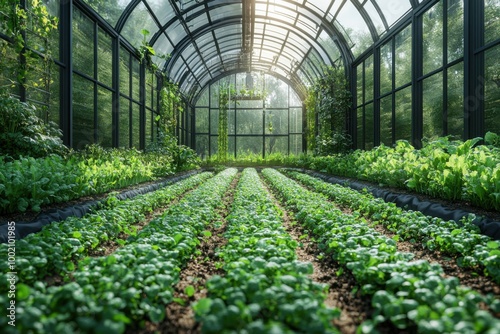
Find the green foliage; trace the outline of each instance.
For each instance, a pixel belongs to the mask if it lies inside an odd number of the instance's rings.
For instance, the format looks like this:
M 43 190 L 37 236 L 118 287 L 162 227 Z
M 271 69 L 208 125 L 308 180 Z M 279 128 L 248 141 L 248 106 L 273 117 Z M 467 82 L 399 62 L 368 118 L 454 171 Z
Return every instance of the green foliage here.
M 369 151 L 357 150 L 349 154 L 337 154 L 326 157 L 310 157 L 298 159 L 291 165 L 314 169 L 336 175 L 356 178 L 373 182 L 383 185 L 408 189 L 435 197 L 453 200 L 459 199 L 469 201 L 478 206 L 488 209 L 500 209 L 500 152 L 498 147 L 482 145 L 477 145 L 481 138 L 472 139 L 465 141 L 451 140 L 447 137 L 442 137 L 430 142 L 424 142 L 424 147 L 418 151 L 407 141 L 403 140 L 397 141 L 395 147 L 388 147 L 383 144 Z M 491 134 L 488 138 L 495 138 Z
M 347 153 L 351 149 L 352 145 L 351 137 L 347 133 L 338 131 L 333 132 L 329 131 L 323 131 L 314 139 L 316 139 L 314 147 L 314 154 L 318 156 L 326 156 L 339 153 Z
M 459 224 L 452 220 L 448 221 L 433 217 L 426 216 L 418 211 L 407 211 L 398 207 L 393 203 L 387 203 L 381 199 L 375 199 L 371 194 L 359 192 L 343 186 L 326 183 L 315 178 L 298 172 L 286 172 L 293 178 L 327 196 L 338 205 L 356 211 L 373 222 L 385 225 L 387 229 L 396 234 L 398 240 L 407 240 L 413 243 L 419 243 L 426 248 L 440 251 L 444 255 L 456 258 L 457 264 L 462 267 L 468 267 L 483 271 L 495 281 L 500 283 L 500 257 L 498 253 L 499 244 L 481 233 L 478 227 L 470 222 L 476 217 L 465 219 Z
M 461 286 L 458 277 L 445 277 L 441 265 L 423 260 L 411 260 L 415 254 L 398 251 L 396 241 L 375 230 L 363 219 L 356 214 L 347 214 L 335 207 L 324 195 L 308 190 L 274 170 L 264 169 L 262 173 L 266 179 L 286 203 L 287 207 L 295 211 L 297 220 L 307 229 L 313 232 L 317 239 L 319 248 L 350 270 L 360 287 L 361 293 L 370 296 L 374 311 L 371 318 L 365 321 L 359 328 L 359 333 L 373 333 L 378 325 L 389 320 L 397 329 L 426 333 L 432 328 L 438 328 L 437 333 L 448 333 L 460 331 L 460 328 L 474 328 L 480 326 L 482 332 L 494 331 L 500 324 L 499 320 L 482 308 L 486 305 L 493 310 L 498 307 L 498 303 L 465 286 Z
M 177 140 L 174 136 L 167 134 L 163 131 L 160 131 L 157 136 L 157 140 L 149 144 L 146 149 L 146 153 L 153 153 L 156 155 L 161 156 L 172 157 L 173 166 L 175 171 L 182 171 L 197 168 L 202 162 L 194 150 L 184 145 L 178 145 Z
M 217 157 L 219 162 L 223 163 L 227 161 L 228 143 L 228 116 L 229 102 L 232 96 L 234 96 L 236 93 L 234 86 L 223 83 L 219 87 L 219 112 L 218 135 L 218 153 Z
M 236 173 L 237 169 L 229 169 L 212 178 L 191 192 L 176 204 L 168 208 L 162 216 L 153 220 L 138 233 L 124 241 L 124 245 L 108 256 L 96 257 L 88 257 L 78 263 L 78 267 L 72 274 L 72 282 L 63 285 L 47 287 L 44 282 L 39 281 L 30 286 L 30 292 L 24 300 L 16 299 L 16 308 L 24 310 L 23 316 L 16 320 L 16 330 L 21 332 L 66 333 L 124 333 L 128 324 L 133 324 L 135 330 L 144 325 L 145 320 L 160 324 L 165 315 L 165 305 L 173 301 L 174 285 L 178 282 L 180 269 L 194 254 L 200 243 L 201 234 L 205 229 L 207 223 L 216 216 L 216 210 Z M 0 294 L 0 306 L 9 302 L 6 294 Z M 0 321 L 0 327 L 7 328 L 8 317 L 3 317 Z M 78 241 L 68 239 L 63 242 L 76 246 Z M 41 314 L 51 314 L 47 318 Z
M 0 93 L 0 127 L 2 130 L 0 134 L 0 141 L 2 144 L 0 147 L 0 155 L 8 156 L 12 159 L 17 159 L 22 156 L 27 157 L 44 157 L 51 154 L 65 155 L 69 151 L 60 138 L 62 134 L 54 122 L 44 123 L 36 114 L 36 110 L 35 106 L 21 101 L 4 93 Z
M 348 110 L 351 105 L 351 94 L 349 88 L 348 83 L 342 68 L 326 67 L 322 76 L 309 89 L 306 102 L 307 116 L 307 129 L 306 136 L 308 140 L 308 150 L 313 151 L 317 155 L 326 155 L 344 152 L 350 143 L 350 140 L 345 132 L 345 128 Z
M 81 218 L 71 217 L 63 221 L 47 225 L 38 233 L 29 235 L 19 241 L 19 247 L 16 260 L 16 267 L 21 270 L 18 275 L 19 280 L 25 284 L 31 285 L 49 275 L 60 275 L 68 279 L 69 272 L 73 271 L 73 263 L 77 263 L 89 255 L 92 250 L 98 250 L 103 243 L 117 241 L 123 234 L 136 235 L 137 231 L 136 223 L 143 221 L 148 213 L 165 206 L 186 191 L 198 185 L 213 175 L 209 173 L 200 173 L 156 191 L 124 200 L 118 200 L 112 193 L 89 213 Z M 8 263 L 4 262 L 0 266 L 0 273 L 9 273 Z M 8 245 L 3 243 L 0 248 L 7 251 Z M 0 291 L 6 292 L 7 286 L 2 286 Z
M 223 268 L 226 273 L 224 277 L 214 276 L 207 282 L 208 298 L 202 300 L 194 306 L 197 317 L 203 324 L 202 331 L 206 333 L 241 332 L 264 332 L 270 328 L 278 328 L 283 332 L 339 333 L 332 325 L 331 320 L 339 316 L 339 310 L 329 308 L 324 305 L 326 285 L 316 283 L 308 277 L 312 272 L 312 264 L 296 261 L 295 249 L 298 245 L 285 230 L 281 218 L 281 213 L 267 193 L 255 169 L 244 169 L 236 191 L 232 209 L 227 219 L 228 225 L 225 236 L 228 240 L 227 244 L 219 251 L 218 256 L 223 262 Z
M 50 82 L 50 68 L 52 65 L 52 60 L 50 40 L 50 36 L 58 27 L 58 19 L 50 15 L 44 4 L 39 0 L 26 0 L 26 8 L 21 7 L 18 0 L 0 0 L 0 31 L 10 39 L 10 43 L 0 38 L 0 54 L 4 55 L 9 52 L 9 48 L 12 47 L 15 54 L 19 56 L 19 60 L 13 62 L 4 57 L 1 57 L 0 65 L 5 70 L 7 75 L 4 79 L 10 80 L 10 86 L 17 82 L 26 87 L 30 86 L 37 87 L 42 82 L 47 88 Z M 41 57 L 32 51 L 41 52 L 44 63 L 44 70 L 41 78 L 35 78 L 31 83 L 26 80 L 30 69 L 34 68 Z M 28 44 L 24 34 L 34 36 Z
M 85 150 L 74 152 L 66 158 L 54 155 L 39 159 L 23 157 L 17 160 L 11 161 L 0 160 L 0 212 L 4 213 L 13 212 L 23 212 L 28 210 L 41 211 L 41 206 L 53 203 L 59 203 L 79 198 L 86 195 L 99 194 L 116 189 L 166 176 L 173 173 L 172 156 L 164 154 L 146 153 L 131 149 L 104 149 L 95 144 Z

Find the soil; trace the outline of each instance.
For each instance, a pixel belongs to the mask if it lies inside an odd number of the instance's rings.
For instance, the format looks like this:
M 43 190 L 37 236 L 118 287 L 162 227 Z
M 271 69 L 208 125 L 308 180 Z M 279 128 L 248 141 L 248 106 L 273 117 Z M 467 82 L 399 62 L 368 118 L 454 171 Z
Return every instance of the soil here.
M 195 320 L 195 316 L 192 308 L 192 304 L 201 299 L 207 297 L 206 283 L 213 275 L 224 275 L 224 271 L 217 267 L 218 259 L 216 253 L 217 249 L 224 246 L 227 241 L 223 236 L 225 230 L 227 225 L 226 218 L 229 213 L 231 205 L 233 201 L 236 186 L 240 177 L 239 173 L 232 182 L 222 201 L 222 205 L 217 210 L 217 214 L 216 219 L 208 224 L 206 230 L 211 232 L 211 236 L 203 238 L 199 247 L 201 254 L 191 259 L 180 273 L 180 279 L 174 289 L 174 298 L 180 302 L 174 301 L 166 306 L 166 318 L 160 324 L 154 324 L 148 321 L 144 329 L 131 328 L 126 332 L 130 334 L 162 333 L 167 334 L 196 334 L 201 332 L 201 324 Z M 184 292 L 187 286 L 194 286 L 195 292 L 193 296 L 189 296 Z

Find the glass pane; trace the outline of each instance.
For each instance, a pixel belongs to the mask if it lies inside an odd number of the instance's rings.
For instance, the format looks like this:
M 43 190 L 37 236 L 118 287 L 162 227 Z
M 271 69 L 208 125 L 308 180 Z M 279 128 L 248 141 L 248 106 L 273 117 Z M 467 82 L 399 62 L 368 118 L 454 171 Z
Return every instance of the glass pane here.
M 484 0 L 485 6 L 485 19 L 484 17 L 485 25 L 485 33 L 484 31 L 485 45 L 499 38 L 500 36 L 500 0 Z
M 500 134 L 500 75 L 498 67 L 498 61 L 500 58 L 500 47 L 498 46 L 488 50 L 485 54 L 485 77 L 489 79 L 485 81 L 485 101 L 484 122 L 485 132 L 490 131 Z
M 373 86 L 374 78 L 373 56 L 370 56 L 365 62 L 365 103 L 370 101 L 373 100 L 373 96 L 374 84 Z
M 93 101 L 94 85 L 93 83 L 77 75 L 73 75 L 73 147 L 76 149 L 83 149 L 86 145 L 94 143 L 94 105 Z
M 208 133 L 209 131 L 208 124 L 209 126 L 209 113 L 208 108 L 196 108 L 195 111 L 195 131 L 198 133 Z
M 50 86 L 50 100 L 48 114 L 48 120 L 54 122 L 60 127 L 60 94 L 59 96 L 60 88 L 59 84 L 60 80 L 60 67 L 57 65 L 53 65 L 51 71 L 51 76 L 52 78 Z
M 113 128 L 112 123 L 112 92 L 107 89 L 98 86 L 97 99 L 97 134 L 98 142 L 101 146 L 106 147 L 112 147 L 112 132 Z
M 209 89 L 205 89 L 201 95 L 200 96 L 197 102 L 196 101 L 196 106 L 198 107 L 202 107 L 209 106 Z
M 397 92 L 396 93 L 395 102 L 396 100 L 395 111 L 395 140 L 402 140 L 402 139 L 410 141 L 411 139 L 412 117 L 412 97 L 411 86 Z
M 455 136 L 458 139 L 462 139 L 464 132 L 464 93 L 463 95 L 464 87 L 464 73 L 463 62 L 449 68 L 447 73 L 448 77 L 447 90 L 448 90 L 447 103 L 447 134 Z
M 124 47 L 120 47 L 120 71 L 119 75 L 120 79 L 120 93 L 127 96 L 130 96 L 130 62 L 129 64 L 130 58 L 130 54 Z
M 395 55 L 395 72 L 396 88 L 401 86 L 411 81 L 412 57 L 412 50 L 411 25 L 410 25 L 399 33 L 396 37 L 395 46 L 396 50 Z
M 363 92 L 364 88 L 363 83 L 363 64 L 361 64 L 357 66 L 357 73 L 356 71 L 357 79 L 357 106 L 359 106 L 363 104 Z
M 135 7 L 125 23 L 125 24 L 120 34 L 125 37 L 133 46 L 137 48 L 142 42 L 144 36 L 142 35 L 141 31 L 145 29 L 150 32 L 149 38 L 159 29 L 152 17 L 150 13 L 145 6 L 143 2 L 139 2 L 137 6 Z
M 218 151 L 218 136 L 210 136 L 210 155 L 216 155 Z
M 238 134 L 263 134 L 263 116 L 261 110 L 237 110 L 237 125 L 236 129 Z
M 119 147 L 123 147 L 128 148 L 130 147 L 130 116 L 131 118 L 130 111 L 130 101 L 124 98 L 120 98 L 120 102 L 119 125 Z
M 273 136 L 271 137 L 266 137 L 266 143 L 265 141 L 266 147 L 265 146 L 266 151 L 266 155 L 269 155 L 275 153 L 279 153 L 288 154 L 288 136 L 279 137 Z
M 211 135 L 218 134 L 219 115 L 219 110 L 217 109 L 210 109 L 210 133 Z
M 371 103 L 365 106 L 365 149 L 368 150 L 373 148 L 374 146 L 374 112 L 373 103 Z
M 288 85 L 283 81 L 271 76 L 266 75 L 266 82 L 265 86 L 267 91 L 269 92 L 266 103 L 266 108 L 284 108 L 288 107 Z
M 132 0 L 122 0 L 104 1 L 84 0 L 87 4 L 91 6 L 98 14 L 113 26 L 115 25 L 122 14 L 128 5 Z
M 345 30 L 355 32 L 353 35 L 351 32 L 350 36 L 353 41 L 353 45 L 351 45 L 353 53 L 356 57 L 364 51 L 371 45 L 373 44 L 373 40 L 370 33 L 367 25 L 357 8 L 353 5 L 351 1 L 347 1 L 342 8 L 339 13 L 337 17 L 338 21 Z
M 146 147 L 152 142 L 152 138 L 153 130 L 152 131 L 154 113 L 150 110 L 146 109 L 145 116 L 145 143 Z
M 139 104 L 133 103 L 132 104 L 133 109 L 132 112 L 132 146 L 138 149 L 140 148 L 140 132 L 141 128 L 140 119 L 140 108 Z
M 448 44 L 448 62 L 455 60 L 463 56 L 464 52 L 464 5 L 463 0 L 448 0 Z
M 435 5 L 423 15 L 423 73 L 425 74 L 442 67 L 443 63 L 443 9 L 442 0 Z
M 380 0 L 376 1 L 380 8 L 389 26 L 393 24 L 403 16 L 407 11 L 411 9 L 411 5 L 409 0 L 400 0 L 394 1 Z
M 147 71 L 145 77 L 145 85 L 146 83 L 145 92 L 146 96 L 145 97 L 145 103 L 146 107 L 150 108 L 154 108 L 152 107 L 154 88 L 154 74 L 151 72 Z
M 363 107 L 357 109 L 357 148 L 359 149 L 363 149 L 364 147 L 364 126 L 363 111 Z
M 433 139 L 436 137 L 444 135 L 443 126 L 443 80 L 442 71 L 428 78 L 423 81 L 423 134 L 424 138 Z
M 229 111 L 228 109 L 228 134 L 230 135 L 234 135 L 235 133 L 236 124 L 235 115 L 235 111 L 234 109 L 230 109 Z
M 302 135 L 290 135 L 290 154 L 294 154 L 297 155 L 301 153 L 302 153 L 303 149 L 302 142 Z
M 196 140 L 195 146 L 196 144 L 196 153 L 203 159 L 207 157 L 208 157 L 208 149 L 209 145 L 208 144 L 209 140 L 209 136 L 207 135 L 196 135 L 195 142 Z
M 380 100 L 380 142 L 388 146 L 392 146 L 392 95 L 390 95 Z
M 140 66 L 139 61 L 134 58 L 132 58 L 132 98 L 136 101 L 140 101 Z
M 291 107 L 297 107 L 302 106 L 302 102 L 296 92 L 290 87 L 289 105 Z
M 59 29 L 54 29 L 51 33 L 49 37 L 49 41 L 51 49 L 51 56 L 55 59 L 59 59 L 59 40 L 60 34 Z M 56 1 L 48 0 L 42 0 L 43 4 L 47 7 L 49 14 L 56 17 L 60 19 L 60 0 Z
M 392 69 L 393 63 L 392 44 L 390 42 L 381 47 L 380 52 L 380 62 L 381 60 L 380 69 L 380 94 L 382 95 L 392 90 Z
M 98 29 L 98 60 L 97 77 L 99 81 L 110 87 L 112 86 L 112 67 L 113 62 L 112 51 L 112 40 L 110 35 L 103 31 L 104 30 Z
M 74 6 L 73 17 L 73 41 L 72 45 L 73 65 L 74 69 L 79 71 L 93 78 L 94 76 L 94 23 L 75 7 Z
M 263 144 L 263 136 L 250 136 L 246 137 L 238 136 L 236 138 L 237 152 L 237 156 L 243 156 L 247 154 L 262 154 Z
M 290 108 L 290 133 L 302 133 L 302 121 L 303 123 L 302 114 L 302 108 Z
M 288 134 L 288 109 L 284 109 L 282 110 L 267 110 L 265 113 L 265 134 Z
M 167 24 L 166 23 L 175 16 L 175 11 L 172 7 L 169 1 L 161 0 L 148 0 L 147 2 L 151 8 L 151 9 L 154 14 L 158 19 L 161 25 Z

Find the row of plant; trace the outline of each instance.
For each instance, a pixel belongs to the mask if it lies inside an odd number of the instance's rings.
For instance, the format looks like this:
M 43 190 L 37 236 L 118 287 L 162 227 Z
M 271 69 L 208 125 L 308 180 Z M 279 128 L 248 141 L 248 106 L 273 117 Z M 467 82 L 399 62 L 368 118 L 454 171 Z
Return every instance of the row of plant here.
M 483 305 L 489 306 L 494 313 L 500 311 L 500 302 L 489 296 L 483 296 L 471 289 L 460 285 L 458 277 L 444 277 L 442 268 L 437 264 L 432 264 L 425 260 L 412 260 L 414 254 L 397 251 L 396 241 L 385 236 L 370 228 L 366 221 L 359 213 L 347 214 L 332 206 L 325 195 L 307 190 L 294 181 L 271 169 L 264 169 L 263 174 L 275 190 L 282 196 L 288 207 L 296 212 L 296 217 L 306 228 L 314 233 L 320 248 L 349 269 L 360 286 L 363 294 L 371 296 L 371 304 L 374 309 L 371 319 L 366 320 L 358 329 L 363 333 L 376 333 L 378 325 L 388 321 L 397 328 L 426 333 L 493 333 L 500 327 L 500 321 L 489 312 L 483 309 Z
M 136 150 L 114 149 L 103 149 L 95 145 L 82 152 L 74 153 L 66 157 L 54 155 L 43 158 L 22 157 L 13 161 L 6 161 L 0 158 L 0 213 L 23 212 L 28 210 L 39 211 L 43 205 L 64 202 L 84 196 L 104 193 L 111 190 L 121 188 L 173 174 L 176 170 L 172 167 L 172 157 L 168 155 L 142 152 Z
M 313 169 L 340 176 L 352 177 L 377 183 L 383 185 L 409 189 L 421 193 L 444 199 L 468 201 L 480 207 L 491 209 L 500 210 L 500 148 L 492 145 L 477 145 L 481 138 L 470 139 L 466 141 L 450 140 L 446 136 L 427 143 L 419 151 L 406 141 L 402 140 L 398 141 L 394 148 L 381 145 L 369 151 L 357 150 L 349 154 L 338 154 L 325 157 L 316 157 L 305 155 L 283 159 L 283 163 L 290 166 L 296 166 Z M 494 141 L 494 134 L 488 133 L 489 142 Z
M 291 171 L 285 171 L 286 174 L 317 191 L 326 195 L 337 204 L 343 207 L 347 207 L 360 213 L 365 217 L 370 219 L 375 223 L 381 223 L 403 240 L 408 240 L 419 243 L 431 250 L 440 250 L 444 256 L 460 256 L 456 259 L 458 265 L 464 267 L 474 267 L 481 266 L 484 270 L 485 275 L 490 276 L 498 283 L 500 283 L 500 244 L 489 237 L 481 234 L 479 228 L 468 220 L 463 220 L 461 227 L 454 221 L 445 221 L 439 218 L 426 216 L 418 211 L 409 211 L 401 209 L 393 203 L 387 203 L 379 198 L 374 198 L 370 193 L 363 193 L 338 185 L 330 184 L 308 175 Z
M 176 204 L 168 208 L 162 216 L 152 221 L 135 236 L 129 237 L 125 245 L 109 256 L 93 258 L 89 257 L 80 263 L 77 271 L 72 274 L 73 281 L 65 285 L 46 287 L 43 282 L 37 282 L 31 287 L 18 283 L 16 304 L 17 312 L 16 327 L 7 326 L 7 317 L 1 317 L 0 325 L 6 332 L 55 333 L 124 333 L 127 324 L 136 327 L 143 325 L 148 320 L 157 323 L 163 320 L 165 313 L 165 304 L 172 302 L 173 285 L 177 282 L 180 269 L 196 251 L 206 225 L 218 216 L 216 210 L 236 173 L 237 169 L 227 169 L 210 179 L 188 194 Z M 6 295 L 1 295 L 0 300 L 5 310 L 9 302 Z
M 273 332 L 286 333 L 298 332 L 309 333 L 338 333 L 330 321 L 339 314 L 339 310 L 327 308 L 324 302 L 328 286 L 313 282 L 308 275 L 312 273 L 312 264 L 297 261 L 295 251 L 297 244 L 284 229 L 280 211 L 264 187 L 255 169 L 246 168 L 243 172 L 237 187 L 231 212 L 227 218 L 228 224 L 225 236 L 228 240 L 227 244 L 217 252 L 225 272 L 225 276 L 214 276 L 207 283 L 208 297 L 197 302 L 194 307 L 198 320 L 202 322 L 202 332 L 207 333 L 269 333 Z
M 49 275 L 60 275 L 64 277 L 74 270 L 76 263 L 107 241 L 113 241 L 119 244 L 126 242 L 118 237 L 123 233 L 132 236 L 137 234 L 137 227 L 133 225 L 143 220 L 146 214 L 164 206 L 184 193 L 208 179 L 213 174 L 205 172 L 193 176 L 153 192 L 137 196 L 131 199 L 119 200 L 113 194 L 103 201 L 90 213 L 81 218 L 71 217 L 63 221 L 53 223 L 45 226 L 39 233 L 31 234 L 20 240 L 16 241 L 16 266 L 18 273 L 18 280 L 24 284 L 29 285 Z M 0 272 L 5 276 L 10 270 L 8 264 L 5 260 L 0 265 Z M 8 244 L 0 244 L 0 251 L 7 253 Z M 7 286 L 1 285 L 0 291 L 5 290 Z

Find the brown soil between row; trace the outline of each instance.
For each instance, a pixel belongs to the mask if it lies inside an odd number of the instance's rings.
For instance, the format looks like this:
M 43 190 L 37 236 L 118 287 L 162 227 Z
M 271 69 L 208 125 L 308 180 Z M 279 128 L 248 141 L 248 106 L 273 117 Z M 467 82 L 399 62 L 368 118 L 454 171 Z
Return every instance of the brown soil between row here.
M 224 246 L 227 241 L 223 235 L 226 229 L 227 224 L 226 219 L 229 213 L 234 197 L 235 189 L 240 177 L 239 173 L 232 182 L 222 201 L 221 205 L 217 210 L 217 218 L 209 224 L 207 226 L 206 230 L 210 232 L 211 236 L 202 238 L 199 248 L 200 253 L 192 258 L 181 271 L 179 281 L 174 288 L 174 297 L 177 301 L 172 302 L 167 305 L 165 310 L 166 314 L 166 318 L 161 323 L 157 324 L 147 322 L 144 329 L 140 329 L 132 327 L 126 332 L 130 334 L 147 334 L 152 333 L 175 334 L 196 334 L 201 332 L 201 324 L 195 320 L 195 316 L 192 308 L 192 304 L 201 299 L 207 297 L 206 283 L 213 275 L 223 275 L 224 271 L 217 266 L 218 259 L 216 255 L 217 249 Z M 195 291 L 194 295 L 190 297 L 185 293 L 185 289 L 189 286 L 194 287 Z

